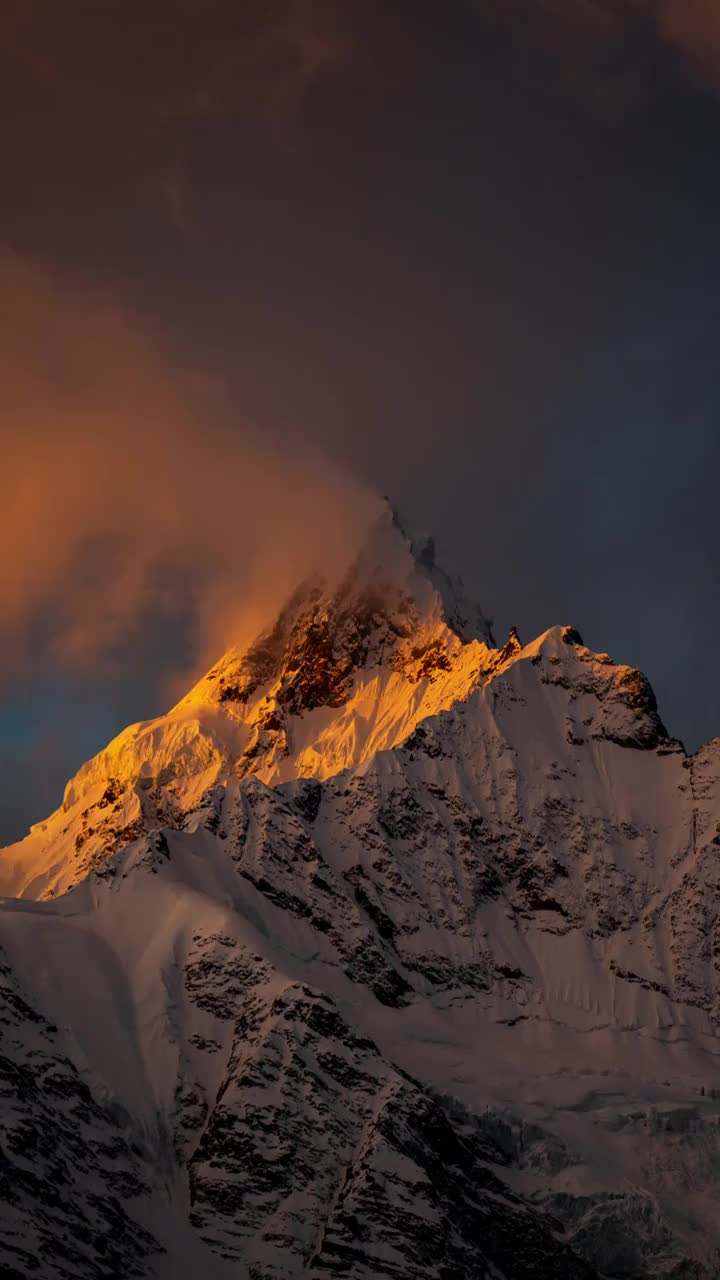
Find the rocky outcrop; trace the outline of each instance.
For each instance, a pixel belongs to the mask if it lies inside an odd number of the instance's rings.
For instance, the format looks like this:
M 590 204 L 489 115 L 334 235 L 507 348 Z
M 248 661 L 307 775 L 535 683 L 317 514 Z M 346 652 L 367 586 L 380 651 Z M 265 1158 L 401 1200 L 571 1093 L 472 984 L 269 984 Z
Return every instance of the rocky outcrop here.
M 152 1156 L 129 1115 L 118 1104 L 104 1104 L 93 1092 L 76 1067 L 58 1046 L 59 1029 L 30 1003 L 0 949 L 0 1223 L 0 1262 L 3 1277 L 13 1280 L 34 1276 L 65 1280 L 108 1280 L 119 1275 L 144 1278 L 162 1247 L 135 1215 L 138 1202 L 150 1195 Z

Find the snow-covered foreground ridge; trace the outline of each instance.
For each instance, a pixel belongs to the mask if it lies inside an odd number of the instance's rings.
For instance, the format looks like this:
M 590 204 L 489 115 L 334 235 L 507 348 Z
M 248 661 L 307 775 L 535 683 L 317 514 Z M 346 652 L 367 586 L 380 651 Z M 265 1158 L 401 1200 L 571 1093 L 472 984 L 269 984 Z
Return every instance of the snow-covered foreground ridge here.
M 720 1277 L 720 1139 L 718 858 L 720 854 L 720 742 L 691 757 L 665 732 L 645 677 L 585 648 L 577 631 L 558 626 L 524 648 L 515 636 L 498 649 L 486 619 L 435 564 L 430 543 L 415 548 L 388 514 L 340 586 L 305 583 L 274 625 L 246 651 L 230 651 L 166 717 L 126 730 L 69 783 L 61 809 L 0 858 L 0 1261 L 5 1275 L 52 1277 L 135 1276 L 448 1280 L 452 1277 Z

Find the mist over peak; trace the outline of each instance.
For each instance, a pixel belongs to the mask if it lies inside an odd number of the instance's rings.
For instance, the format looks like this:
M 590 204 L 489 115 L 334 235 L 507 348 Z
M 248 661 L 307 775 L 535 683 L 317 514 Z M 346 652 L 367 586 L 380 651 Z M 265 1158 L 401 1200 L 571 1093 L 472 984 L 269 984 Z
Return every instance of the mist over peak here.
M 0 633 L 5 668 L 34 652 L 27 640 L 39 618 L 53 617 L 40 658 L 63 665 L 91 668 L 118 653 L 148 617 L 185 613 L 199 663 L 211 649 L 229 640 L 239 614 L 273 608 L 308 567 L 332 574 L 350 553 L 379 504 L 374 495 L 328 455 L 309 445 L 301 454 L 242 420 L 242 407 L 230 403 L 222 385 L 199 369 L 182 366 L 169 347 L 137 314 L 98 293 L 81 289 L 37 263 L 4 249 L 0 263 L 7 299 L 0 325 L 0 367 L 5 399 L 3 468 L 8 491 L 2 510 L 0 583 L 4 604 Z

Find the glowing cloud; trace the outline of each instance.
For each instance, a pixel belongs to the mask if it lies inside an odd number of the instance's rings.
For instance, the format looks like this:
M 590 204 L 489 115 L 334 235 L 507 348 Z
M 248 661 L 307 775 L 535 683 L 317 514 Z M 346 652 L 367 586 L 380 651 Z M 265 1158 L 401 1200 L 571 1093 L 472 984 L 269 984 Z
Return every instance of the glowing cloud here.
M 0 644 L 6 666 L 29 660 L 30 651 L 68 664 L 91 665 L 116 653 L 148 617 L 189 616 L 199 661 L 212 660 L 240 627 L 257 625 L 312 565 L 330 573 L 340 568 L 372 516 L 377 501 L 328 458 L 295 439 L 267 439 L 243 421 L 216 384 L 174 360 L 136 315 L 7 250 L 0 253 L 4 303 L 0 316 L 0 446 L 2 453 L 3 500 L 0 506 Z

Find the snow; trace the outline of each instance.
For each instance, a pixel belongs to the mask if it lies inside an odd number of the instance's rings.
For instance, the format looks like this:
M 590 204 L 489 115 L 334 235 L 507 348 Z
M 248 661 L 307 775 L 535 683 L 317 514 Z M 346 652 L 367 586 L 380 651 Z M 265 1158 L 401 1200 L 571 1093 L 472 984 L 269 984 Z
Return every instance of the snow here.
M 496 649 L 483 614 L 472 612 L 426 550 L 413 552 L 396 522 L 386 521 L 339 592 L 301 591 L 285 619 L 246 652 L 230 651 L 167 716 L 125 730 L 68 784 L 63 807 L 0 857 L 0 945 L 30 1004 L 55 1022 L 61 1050 L 103 1108 L 119 1108 L 142 1151 L 149 1189 L 137 1195 L 136 1217 L 167 1252 L 144 1265 L 160 1276 L 244 1277 L 250 1262 L 264 1278 L 325 1275 L 341 1249 L 358 1279 L 393 1261 L 400 1278 L 439 1276 L 439 1225 L 451 1212 L 422 1161 L 448 1116 L 454 1141 L 508 1142 L 513 1149 L 487 1199 L 512 1215 L 547 1206 L 580 1253 L 601 1269 L 660 1276 L 690 1258 L 709 1279 L 720 1244 L 720 1060 L 718 983 L 720 807 L 720 739 L 690 758 L 666 733 L 641 674 L 588 650 L 571 629 L 556 626 L 528 645 Z M 560 1266 L 540 1214 L 536 1270 L 509 1269 L 499 1254 L 484 1259 L 487 1274 L 541 1276 Z M 365 1254 L 356 1258 L 350 1221 L 358 1219 L 366 1234 Z
M 40 897 L 64 893 L 101 857 L 143 830 L 156 829 L 194 813 L 211 787 L 251 772 L 270 784 L 299 776 L 325 778 L 401 743 L 423 719 L 462 700 L 481 678 L 493 651 L 488 648 L 489 627 L 479 610 L 472 612 L 462 596 L 449 603 L 453 582 L 435 566 L 419 566 L 400 527 L 387 515 L 379 524 L 340 591 L 311 584 L 290 611 L 285 627 L 299 629 L 303 639 L 319 618 L 340 607 L 353 618 L 371 590 L 374 603 L 369 635 L 370 661 L 354 670 L 340 705 L 319 705 L 282 715 L 283 727 L 277 732 L 264 728 L 295 671 L 289 635 L 282 634 L 287 646 L 268 678 L 261 680 L 244 701 L 218 699 L 218 688 L 243 676 L 256 648 L 266 648 L 267 635 L 241 654 L 232 649 L 167 715 L 126 728 L 67 784 L 62 807 L 0 856 L 0 891 L 6 895 Z M 444 618 L 459 613 L 472 617 L 483 638 L 463 642 Z M 356 631 L 335 635 L 336 663 L 348 660 L 342 648 L 356 642 Z M 421 674 L 429 652 L 437 664 L 428 677 Z

